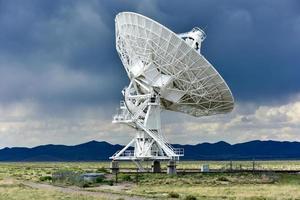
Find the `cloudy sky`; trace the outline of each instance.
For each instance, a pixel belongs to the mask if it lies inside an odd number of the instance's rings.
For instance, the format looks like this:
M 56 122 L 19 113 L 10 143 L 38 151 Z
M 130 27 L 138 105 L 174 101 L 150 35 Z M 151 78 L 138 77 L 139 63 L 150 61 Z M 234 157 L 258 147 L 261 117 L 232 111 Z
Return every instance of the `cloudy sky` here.
M 231 114 L 200 118 L 196 118 L 183 114 L 165 111 L 162 115 L 164 132 L 172 143 L 191 144 L 224 140 L 230 143 L 237 143 L 252 140 L 277 140 L 300 141 L 300 2 L 296 0 L 254 0 L 250 1 L 236 0 L 201 0 L 190 1 L 174 0 L 170 1 L 148 0 L 115 1 L 111 0 L 53 0 L 49 1 L 31 0 L 0 0 L 0 148 L 8 146 L 33 146 L 50 143 L 59 144 L 76 144 L 92 140 L 103 140 L 113 143 L 126 144 L 133 135 L 134 131 L 122 126 L 111 124 L 111 119 L 122 97 L 120 92 L 128 83 L 128 79 L 115 49 L 114 18 L 117 13 L 124 11 L 137 12 L 152 18 L 178 33 L 187 31 L 196 26 L 202 27 L 208 35 L 203 44 L 202 52 L 221 74 L 231 88 L 237 105 Z

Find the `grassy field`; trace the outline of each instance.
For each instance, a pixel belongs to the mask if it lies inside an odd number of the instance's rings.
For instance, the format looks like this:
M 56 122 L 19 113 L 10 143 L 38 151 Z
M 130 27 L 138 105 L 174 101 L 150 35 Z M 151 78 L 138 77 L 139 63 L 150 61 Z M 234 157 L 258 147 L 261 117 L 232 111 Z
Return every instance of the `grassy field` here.
M 169 177 L 166 175 L 152 175 L 142 180 L 140 184 L 132 189 L 130 193 L 153 196 L 160 197 L 166 197 L 172 193 L 176 193 L 183 198 L 189 195 L 191 195 L 200 199 L 300 199 L 300 175 L 274 174 L 253 174 L 249 173 L 231 174 L 221 174 L 206 174 L 178 176 L 174 177 Z
M 105 172 L 105 168 L 109 168 L 109 162 L 73 162 L 69 163 L 43 162 L 21 162 L 17 163 L 0 163 L 0 199 L 74 199 L 84 199 L 88 200 L 97 199 L 131 199 L 131 195 L 140 195 L 136 199 L 140 197 L 162 199 L 167 199 L 171 197 L 179 199 L 265 199 L 300 199 L 300 174 L 266 173 L 234 173 L 230 174 L 222 173 L 190 174 L 173 176 L 169 176 L 165 174 L 139 174 L 139 176 L 122 173 L 118 175 L 119 183 L 112 186 L 108 185 L 109 181 L 115 180 L 115 177 L 109 174 L 106 175 L 106 181 L 102 181 L 97 184 L 82 185 L 74 184 L 70 182 L 63 184 L 57 184 L 51 180 L 52 174 L 61 171 L 73 172 L 79 174 L 87 172 Z M 286 170 L 300 170 L 300 161 L 255 161 L 255 169 Z M 231 162 L 208 161 L 189 161 L 178 163 L 177 168 L 184 169 L 199 169 L 200 165 L 204 164 L 209 164 L 210 168 L 217 169 L 229 169 Z M 231 163 L 233 169 L 251 169 L 253 165 L 252 161 L 235 161 Z M 120 165 L 125 168 L 131 167 L 135 167 L 131 162 L 125 162 Z M 55 186 L 57 188 L 63 187 L 72 189 L 56 190 L 52 187 L 43 187 L 43 185 Z M 29 183 L 33 183 L 40 184 L 40 187 L 31 187 Z M 102 192 L 115 194 L 114 196 L 104 195 Z M 117 197 L 122 194 L 128 195 L 124 196 Z M 165 168 L 165 163 L 162 164 L 163 168 Z
M 67 199 L 72 200 L 70 199 L 83 200 L 105 200 L 106 198 L 90 196 L 85 195 L 81 194 L 71 193 L 58 192 L 54 190 L 42 189 L 35 189 L 20 183 L 18 181 L 7 179 L 3 179 L 1 180 L 0 181 L 0 199 L 3 200 L 32 200 L 34 199 L 39 200 L 43 199 L 44 200 L 60 200 Z

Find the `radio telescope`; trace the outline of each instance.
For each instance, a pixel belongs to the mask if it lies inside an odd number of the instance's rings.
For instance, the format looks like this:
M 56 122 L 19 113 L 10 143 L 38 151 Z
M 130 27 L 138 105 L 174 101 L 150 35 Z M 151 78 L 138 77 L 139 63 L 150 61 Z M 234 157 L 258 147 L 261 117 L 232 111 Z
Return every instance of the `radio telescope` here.
M 167 110 L 185 113 L 196 117 L 227 113 L 233 110 L 234 104 L 232 93 L 224 80 L 211 64 L 207 61 L 201 53 L 201 44 L 206 37 L 204 31 L 199 28 L 194 28 L 189 32 L 176 34 L 164 26 L 153 20 L 137 13 L 127 12 L 122 12 L 117 15 L 115 19 L 116 39 L 116 48 L 120 58 L 130 80 L 129 86 L 122 90 L 124 101 L 120 101 L 120 108 L 118 114 L 114 116 L 113 123 L 120 123 L 128 125 L 136 130 L 136 135 L 123 149 L 117 152 L 110 158 L 114 160 L 131 160 L 135 162 L 141 170 L 142 167 L 139 161 L 150 160 L 177 160 L 184 155 L 184 150 L 180 148 L 173 148 L 167 141 L 161 130 L 161 121 L 160 116 L 161 110 Z

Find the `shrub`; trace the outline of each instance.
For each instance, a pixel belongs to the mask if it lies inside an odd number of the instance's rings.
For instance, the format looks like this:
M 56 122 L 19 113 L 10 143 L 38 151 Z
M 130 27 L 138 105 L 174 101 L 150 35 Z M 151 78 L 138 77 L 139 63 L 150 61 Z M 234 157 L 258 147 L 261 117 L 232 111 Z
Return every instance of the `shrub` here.
M 217 178 L 217 181 L 224 181 L 228 182 L 229 180 L 229 179 L 223 176 L 221 176 Z
M 111 186 L 113 186 L 113 180 L 107 180 L 104 182 Z
M 102 183 L 104 179 L 103 177 L 97 177 L 95 181 L 97 183 Z
M 90 183 L 86 183 L 88 182 L 82 184 L 83 189 L 84 188 L 90 187 Z
M 102 167 L 100 168 L 99 168 L 95 171 L 98 173 L 108 173 L 108 170 L 106 168 Z
M 185 200 L 197 200 L 197 198 L 196 197 L 192 195 L 189 195 L 185 197 Z
M 52 177 L 50 176 L 43 176 L 38 179 L 41 181 L 52 181 Z
M 130 175 L 126 174 L 120 174 L 119 176 L 120 180 L 127 181 L 131 181 L 132 180 Z
M 179 194 L 175 192 L 170 192 L 168 195 L 169 198 L 179 198 Z

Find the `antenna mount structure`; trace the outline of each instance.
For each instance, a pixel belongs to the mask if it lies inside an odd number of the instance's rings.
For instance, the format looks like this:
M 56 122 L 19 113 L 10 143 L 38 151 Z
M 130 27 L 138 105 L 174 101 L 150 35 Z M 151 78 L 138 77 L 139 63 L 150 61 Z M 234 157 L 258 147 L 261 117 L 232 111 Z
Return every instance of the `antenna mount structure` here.
M 125 124 L 135 129 L 136 133 L 134 138 L 122 149 L 109 158 L 115 160 L 131 160 L 135 162 L 141 171 L 143 168 L 140 161 L 151 160 L 166 160 L 175 161 L 185 154 L 183 148 L 175 148 L 170 145 L 163 133 L 161 129 L 161 110 L 168 110 L 185 113 L 196 117 L 228 113 L 234 108 L 234 102 L 232 94 L 226 83 L 220 75 L 201 53 L 201 44 L 206 37 L 204 31 L 197 27 L 186 33 L 176 34 L 157 22 L 142 15 L 130 12 L 122 12 L 117 15 L 115 20 L 116 32 L 116 48 L 120 58 L 130 80 L 130 85 L 122 90 L 124 99 L 120 104 L 119 112 L 113 118 L 113 123 L 118 123 Z

